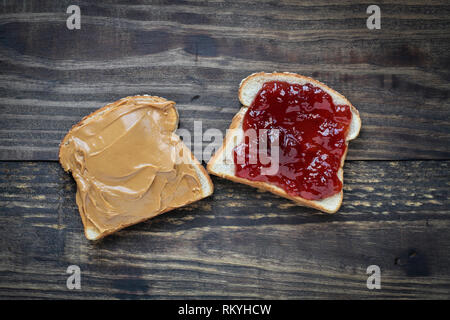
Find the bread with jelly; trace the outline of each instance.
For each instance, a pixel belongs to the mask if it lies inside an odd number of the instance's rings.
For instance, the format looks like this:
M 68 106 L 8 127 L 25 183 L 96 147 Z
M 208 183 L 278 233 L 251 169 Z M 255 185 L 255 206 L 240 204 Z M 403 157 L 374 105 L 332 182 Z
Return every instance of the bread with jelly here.
M 357 109 L 342 95 L 317 80 L 293 73 L 269 73 L 262 72 L 253 74 L 242 80 L 238 94 L 242 107 L 234 117 L 222 145 L 210 160 L 207 166 L 209 173 L 270 192 L 289 199 L 300 205 L 311 207 L 327 213 L 334 213 L 340 208 L 343 198 L 343 167 L 348 148 L 348 142 L 358 136 L 361 126 L 361 120 Z M 272 176 L 262 176 L 257 162 L 252 164 L 248 162 L 249 154 L 248 149 L 251 142 L 247 142 L 244 128 L 276 128 L 282 132 L 279 143 L 280 159 L 278 172 Z M 242 164 L 237 163 L 238 154 L 242 154 L 246 162 Z

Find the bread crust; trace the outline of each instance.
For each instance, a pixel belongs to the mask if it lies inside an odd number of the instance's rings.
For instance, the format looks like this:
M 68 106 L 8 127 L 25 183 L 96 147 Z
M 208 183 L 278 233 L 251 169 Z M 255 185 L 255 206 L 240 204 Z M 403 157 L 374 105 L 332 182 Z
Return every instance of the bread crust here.
M 337 212 L 342 203 L 343 197 L 343 190 L 333 196 L 319 200 L 308 200 L 298 196 L 289 195 L 286 191 L 281 188 L 270 183 L 265 182 L 253 181 L 225 173 L 215 171 L 213 168 L 217 161 L 223 158 L 223 154 L 227 145 L 231 142 L 232 135 L 227 134 L 221 146 L 211 159 L 207 165 L 208 172 L 217 176 L 236 182 L 248 185 L 264 191 L 268 191 L 279 196 L 289 199 L 300 205 L 310 207 L 331 214 Z M 242 128 L 242 122 L 249 106 L 245 105 L 245 101 L 243 97 L 243 93 L 246 83 L 257 77 L 264 77 L 269 78 L 275 76 L 284 76 L 291 77 L 303 80 L 325 89 L 328 92 L 332 92 L 347 102 L 352 110 L 352 115 L 358 117 L 359 126 L 358 130 L 352 138 L 346 140 L 346 150 L 341 160 L 341 164 L 338 175 L 343 184 L 343 168 L 348 149 L 348 141 L 358 137 L 361 121 L 358 110 L 341 94 L 330 88 L 324 84 L 314 79 L 293 73 L 285 72 L 281 73 L 277 72 L 271 73 L 260 72 L 250 75 L 241 81 L 238 93 L 240 102 L 243 105 L 237 114 L 233 118 L 229 129 L 237 129 Z M 338 205 L 334 209 L 329 209 L 323 205 L 321 201 L 332 197 L 338 197 Z M 263 82 L 270 81 L 269 79 Z
M 202 197 L 191 201 L 179 207 L 171 207 L 167 208 L 153 217 L 146 217 L 136 222 L 119 226 L 117 229 L 103 233 L 99 233 L 97 237 L 93 238 L 88 234 L 89 229 L 85 217 L 80 214 L 82 221 L 86 238 L 90 240 L 98 240 L 129 226 L 136 224 L 155 217 L 166 212 L 185 206 L 209 196 L 213 193 L 214 187 L 211 178 L 206 170 L 182 141 L 180 141 L 183 145 L 183 150 L 190 153 L 191 163 L 206 179 L 210 193 L 203 193 L 204 189 L 202 185 Z M 67 141 L 71 135 L 73 130 L 88 123 L 90 121 L 94 120 L 98 117 L 100 117 L 120 106 L 126 99 L 135 98 L 139 98 L 154 99 L 154 102 L 170 102 L 170 101 L 162 97 L 146 95 L 137 95 L 135 96 L 128 96 L 106 105 L 101 108 L 82 118 L 77 124 L 73 125 L 69 131 L 62 140 L 60 144 L 58 156 L 60 164 L 63 166 L 64 171 L 70 172 L 70 168 L 65 168 L 61 160 L 61 148 Z M 178 109 L 174 108 L 176 112 L 177 122 L 176 128 L 178 127 L 179 119 Z M 175 102 L 173 102 L 174 106 Z

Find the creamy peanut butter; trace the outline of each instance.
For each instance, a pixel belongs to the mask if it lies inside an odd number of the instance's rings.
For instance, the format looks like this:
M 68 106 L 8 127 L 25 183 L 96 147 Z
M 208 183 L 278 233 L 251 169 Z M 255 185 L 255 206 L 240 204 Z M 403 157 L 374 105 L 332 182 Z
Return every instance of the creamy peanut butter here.
M 175 103 L 159 97 L 137 96 L 122 99 L 101 109 L 83 120 L 71 130 L 63 140 L 60 150 L 60 161 L 64 169 L 71 172 L 77 184 L 76 200 L 85 229 L 86 237 L 97 238 L 127 226 L 155 216 L 172 208 L 178 207 L 202 198 L 201 183 L 191 153 L 174 132 L 178 124 L 178 115 L 175 108 Z

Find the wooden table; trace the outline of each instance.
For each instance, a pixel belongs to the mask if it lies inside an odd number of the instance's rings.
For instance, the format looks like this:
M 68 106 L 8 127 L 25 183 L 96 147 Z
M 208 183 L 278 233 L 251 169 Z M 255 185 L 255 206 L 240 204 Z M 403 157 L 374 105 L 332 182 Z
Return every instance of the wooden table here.
M 450 4 L 446 1 L 309 1 L 186 1 L 175 3 L 167 1 L 139 1 L 126 5 L 118 1 L 76 1 L 81 10 L 81 30 L 69 30 L 66 25 L 68 1 L 4 1 L 0 3 L 0 220 L 0 298 L 215 298 L 450 298 L 450 103 Z M 71 126 L 95 109 L 125 96 L 145 93 L 162 96 L 177 102 L 181 128 L 192 130 L 195 120 L 202 120 L 203 132 L 212 127 L 225 131 L 240 106 L 236 95 L 240 80 L 252 72 L 263 71 L 291 71 L 317 78 L 345 95 L 359 110 L 364 124 L 359 138 L 351 143 L 345 170 L 344 204 L 336 215 L 317 215 L 315 210 L 296 206 L 288 200 L 213 176 L 215 191 L 211 197 L 124 230 L 95 243 L 85 239 L 75 200 L 76 187 L 71 175 L 64 173 L 57 161 L 58 143 Z M 366 8 L 373 3 L 381 7 L 381 30 L 368 30 Z M 370 264 L 381 267 L 381 290 L 368 290 L 366 269 Z M 67 266 L 78 265 L 81 269 L 81 290 L 67 290 Z

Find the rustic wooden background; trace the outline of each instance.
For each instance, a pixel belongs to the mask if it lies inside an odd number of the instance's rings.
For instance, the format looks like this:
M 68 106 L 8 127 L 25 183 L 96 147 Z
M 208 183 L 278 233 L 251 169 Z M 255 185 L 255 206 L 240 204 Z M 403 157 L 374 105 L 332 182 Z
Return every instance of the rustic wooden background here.
M 324 1 L 310 0 L 260 1 L 256 0 L 234 1 L 22 1 L 2 0 L 0 8 L 0 298 L 381 298 L 450 298 L 450 101 L 450 3 L 444 0 L 418 1 Z M 363 126 L 360 137 L 351 143 L 345 170 L 344 205 L 336 216 L 318 215 L 311 209 L 294 206 L 290 201 L 215 177 L 215 194 L 209 198 L 129 228 L 95 243 L 85 240 L 75 201 L 75 182 L 57 163 L 58 143 L 72 125 L 97 108 L 127 95 L 150 93 L 177 101 L 181 128 L 192 129 L 195 120 L 203 120 L 203 131 L 214 127 L 224 131 L 239 108 L 237 89 L 241 78 L 261 70 L 295 72 L 317 78 L 347 96 L 362 114 Z M 66 267 L 73 264 L 81 266 L 83 289 L 71 291 L 66 288 Z M 366 289 L 366 267 L 376 263 L 382 271 L 382 290 Z M 66 8 L 72 3 L 81 6 L 81 30 L 66 29 Z M 382 13 L 381 30 L 367 30 L 368 5 L 379 4 Z

